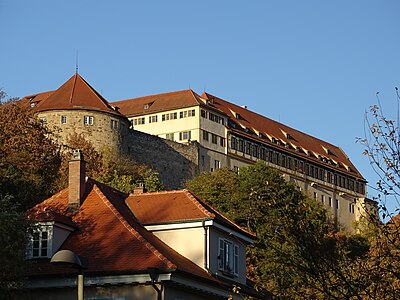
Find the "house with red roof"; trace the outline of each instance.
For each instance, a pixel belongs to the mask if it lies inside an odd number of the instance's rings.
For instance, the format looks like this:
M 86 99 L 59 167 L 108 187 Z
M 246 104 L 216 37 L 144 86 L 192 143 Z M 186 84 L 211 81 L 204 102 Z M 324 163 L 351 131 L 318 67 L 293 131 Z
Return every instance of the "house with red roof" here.
M 257 298 L 261 296 L 246 278 L 246 259 L 245 248 L 253 242 L 255 236 L 231 221 L 186 190 L 148 193 L 138 189 L 135 194 L 127 195 L 90 178 L 85 178 L 83 154 L 77 149 L 70 162 L 69 186 L 28 211 L 28 217 L 36 224 L 27 253 L 30 264 L 28 279 L 29 296 L 35 299 L 73 299 L 77 292 L 77 270 L 70 267 L 51 263 L 50 258 L 60 250 L 70 250 L 85 261 L 84 280 L 85 299 L 243 299 L 244 294 Z

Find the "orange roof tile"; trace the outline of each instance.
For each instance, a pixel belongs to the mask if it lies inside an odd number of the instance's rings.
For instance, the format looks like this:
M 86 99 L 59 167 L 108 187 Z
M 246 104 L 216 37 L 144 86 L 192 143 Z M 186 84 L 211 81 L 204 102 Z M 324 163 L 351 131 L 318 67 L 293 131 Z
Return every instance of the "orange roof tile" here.
M 225 113 L 230 117 L 232 122 L 236 123 L 236 129 L 231 129 L 238 132 L 242 135 L 246 135 L 254 139 L 258 139 L 264 142 L 269 142 L 268 135 L 285 143 L 290 145 L 290 148 L 297 147 L 315 153 L 306 159 L 318 161 L 316 154 L 336 162 L 341 163 L 341 172 L 346 172 L 363 180 L 362 176 L 341 148 L 329 143 L 292 128 L 251 111 L 246 108 L 239 106 L 217 97 L 207 93 L 203 93 L 201 97 L 208 100 L 210 105 Z M 350 171 L 347 170 L 346 166 L 350 167 Z M 239 119 L 235 114 L 239 114 Z M 260 132 L 263 137 L 259 137 Z M 308 156 L 304 152 L 303 156 Z
M 71 233 L 60 249 L 68 249 L 88 260 L 88 268 L 85 272 L 89 274 L 123 274 L 145 272 L 150 268 L 155 268 L 167 271 L 180 271 L 215 281 L 208 273 L 172 249 L 136 222 L 132 214 L 124 202 L 126 195 L 96 181 L 89 179 L 86 183 L 86 195 L 78 213 L 74 214 L 67 212 L 68 200 L 68 188 L 32 208 L 27 212 L 31 219 L 40 221 L 44 212 L 71 217 L 79 229 Z M 47 260 L 39 260 L 31 266 L 31 276 L 41 276 L 53 274 L 68 273 L 67 269 L 52 265 Z
M 170 191 L 151 193 L 135 194 L 131 194 L 125 201 L 127 205 L 131 210 L 137 219 L 143 224 L 147 225 L 154 224 L 177 223 L 204 220 L 215 220 L 222 224 L 234 229 L 254 239 L 254 235 L 231 221 L 222 214 L 210 206 L 206 204 L 197 198 L 188 190 L 178 190 L 176 191 Z
M 39 111 L 42 111 L 58 109 L 91 109 L 98 110 L 120 115 L 106 100 L 78 74 L 74 74 L 71 78 L 64 83 L 60 88 L 52 92 L 47 92 L 25 97 L 23 99 L 28 99 L 34 96 L 33 101 L 38 102 L 35 108 Z
M 161 94 L 153 95 L 130 99 L 114 102 L 112 104 L 120 108 L 121 113 L 122 113 L 128 117 L 139 115 L 148 114 L 157 112 L 162 111 L 166 109 L 176 109 L 194 106 L 199 104 L 201 101 L 200 96 L 190 89 L 188 90 L 184 90 L 173 92 Z

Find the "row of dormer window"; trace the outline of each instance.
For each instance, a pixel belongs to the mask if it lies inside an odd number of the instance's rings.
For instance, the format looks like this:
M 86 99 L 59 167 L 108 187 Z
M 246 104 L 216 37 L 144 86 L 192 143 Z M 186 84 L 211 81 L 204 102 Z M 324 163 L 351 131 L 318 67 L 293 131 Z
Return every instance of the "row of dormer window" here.
M 326 169 L 316 165 L 306 162 L 302 160 L 269 148 L 264 146 L 258 145 L 246 140 L 232 136 L 231 139 L 230 147 L 237 152 L 249 155 L 253 158 L 260 159 L 285 168 L 302 173 L 313 178 L 333 184 L 343 188 L 363 194 L 365 193 L 365 188 L 363 183 L 355 180 L 355 179 L 348 176 L 338 174 L 329 169 Z

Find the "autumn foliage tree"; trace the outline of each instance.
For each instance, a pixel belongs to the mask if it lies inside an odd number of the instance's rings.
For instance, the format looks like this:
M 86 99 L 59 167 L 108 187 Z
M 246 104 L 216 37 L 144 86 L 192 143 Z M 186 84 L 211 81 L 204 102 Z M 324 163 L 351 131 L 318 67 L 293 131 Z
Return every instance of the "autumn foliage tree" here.
M 259 162 L 254 165 L 242 168 L 238 174 L 230 169 L 220 169 L 212 173 L 203 173 L 198 177 L 186 183 L 186 187 L 199 197 L 225 214 L 239 224 L 257 235 L 257 239 L 253 247 L 248 249 L 248 276 L 254 280 L 258 286 L 266 289 L 279 299 L 343 299 L 358 298 L 363 287 L 362 277 L 354 277 L 351 269 L 354 260 L 363 256 L 368 250 L 369 245 L 365 238 L 333 231 L 333 227 L 327 221 L 326 212 L 322 206 L 302 193 L 293 185 L 285 181 L 277 170 L 266 166 L 263 162 Z
M 89 140 L 85 138 L 84 134 L 73 133 L 68 138 L 67 143 L 64 147 L 63 157 L 58 184 L 59 189 L 66 187 L 68 180 L 68 162 L 74 149 L 78 149 L 82 150 L 86 164 L 86 175 L 99 181 L 107 184 L 116 189 L 126 193 L 131 193 L 139 183 L 143 183 L 149 192 L 162 190 L 163 186 L 160 181 L 157 173 L 145 165 L 139 164 L 131 158 L 104 147 L 101 151 L 97 151 Z
M 0 103 L 0 195 L 10 194 L 19 204 L 22 210 L 34 205 L 49 196 L 53 191 L 53 185 L 57 175 L 61 160 L 59 149 L 50 137 L 51 133 L 43 126 L 31 110 L 20 105 L 13 99 Z

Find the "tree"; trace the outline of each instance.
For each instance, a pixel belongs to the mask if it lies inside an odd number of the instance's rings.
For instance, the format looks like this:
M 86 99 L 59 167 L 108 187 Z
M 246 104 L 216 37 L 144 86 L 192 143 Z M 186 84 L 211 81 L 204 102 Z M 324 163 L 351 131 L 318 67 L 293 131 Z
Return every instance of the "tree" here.
M 373 169 L 380 179 L 376 182 L 377 190 L 385 197 L 390 196 L 393 201 L 395 206 L 399 207 L 400 185 L 400 132 L 399 128 L 400 120 L 400 112 L 399 108 L 400 102 L 400 97 L 396 86 L 397 106 L 397 116 L 395 121 L 384 114 L 382 106 L 380 102 L 379 93 L 376 93 L 378 104 L 370 106 L 370 112 L 365 114 L 364 137 L 356 139 L 365 147 L 363 154 L 367 156 Z M 387 214 L 395 213 L 389 212 L 385 202 L 380 204 L 385 218 Z
M 82 150 L 86 164 L 86 175 L 109 185 L 116 189 L 126 193 L 131 193 L 139 183 L 143 183 L 148 191 L 158 191 L 164 189 L 158 177 L 158 174 L 145 165 L 138 164 L 134 160 L 119 153 L 117 153 L 107 148 L 103 148 L 100 152 L 96 150 L 91 142 L 82 134 L 73 133 L 68 138 L 67 143 L 64 147 L 63 162 L 60 170 L 59 183 L 59 188 L 66 187 L 68 180 L 68 162 L 74 149 L 78 149 Z
M 326 213 L 321 205 L 305 196 L 293 185 L 285 181 L 277 170 L 268 167 L 263 162 L 259 162 L 254 165 L 240 169 L 239 174 L 227 169 L 221 169 L 211 173 L 204 173 L 187 183 L 186 187 L 199 197 L 224 213 L 240 225 L 256 234 L 257 238 L 254 247 L 248 249 L 248 264 L 249 276 L 260 286 L 268 290 L 278 298 L 287 299 L 329 299 L 348 299 L 352 297 L 359 298 L 363 286 L 362 277 L 354 277 L 351 268 L 355 259 L 363 256 L 368 250 L 369 245 L 365 238 L 358 236 L 352 236 L 335 232 L 332 226 L 327 222 Z
M 20 104 L 13 99 L 0 103 L 0 194 L 4 196 L 6 193 L 12 196 L 14 200 L 20 204 L 20 209 L 23 210 L 34 205 L 49 196 L 53 191 L 53 184 L 56 179 L 61 160 L 59 149 L 50 137 L 51 133 L 40 122 L 34 114 L 32 110 Z
M 380 100 L 379 93 L 376 93 L 377 100 L 377 104 L 371 106 L 369 112 L 365 112 L 364 137 L 356 139 L 360 144 L 364 146 L 364 153 L 368 158 L 372 168 L 378 176 L 376 187 L 378 194 L 379 206 L 383 219 L 389 220 L 386 224 L 382 224 L 371 216 L 369 221 L 370 229 L 368 233 L 371 243 L 371 247 L 366 264 L 368 271 L 366 274 L 370 279 L 370 284 L 368 288 L 370 299 L 395 299 L 399 298 L 400 292 L 400 224 L 398 212 L 399 212 L 400 180 L 400 131 L 399 127 L 400 121 L 400 98 L 397 86 L 395 89 L 396 99 L 396 109 L 390 110 L 397 113 L 395 116 L 388 116 L 391 114 L 384 113 Z
M 18 299 L 18 292 L 23 288 L 24 280 L 24 275 L 26 267 L 25 254 L 26 245 L 28 238 L 28 234 L 30 226 L 20 208 L 18 203 L 10 195 L 0 196 L 0 266 L 0 291 L 2 299 Z

